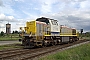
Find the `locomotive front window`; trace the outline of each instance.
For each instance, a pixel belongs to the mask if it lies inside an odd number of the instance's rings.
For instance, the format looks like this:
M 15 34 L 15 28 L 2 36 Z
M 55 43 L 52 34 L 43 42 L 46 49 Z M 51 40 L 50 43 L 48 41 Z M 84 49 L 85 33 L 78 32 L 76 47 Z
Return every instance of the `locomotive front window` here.
M 53 25 L 57 25 L 58 27 L 58 21 L 56 20 L 51 20 L 51 22 Z

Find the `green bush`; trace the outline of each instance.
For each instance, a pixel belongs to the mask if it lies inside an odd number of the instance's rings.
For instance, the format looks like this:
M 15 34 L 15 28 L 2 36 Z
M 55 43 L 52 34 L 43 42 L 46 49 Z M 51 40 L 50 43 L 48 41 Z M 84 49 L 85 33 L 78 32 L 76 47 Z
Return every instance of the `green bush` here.
M 4 32 L 2 31 L 1 30 L 0 36 L 4 36 Z

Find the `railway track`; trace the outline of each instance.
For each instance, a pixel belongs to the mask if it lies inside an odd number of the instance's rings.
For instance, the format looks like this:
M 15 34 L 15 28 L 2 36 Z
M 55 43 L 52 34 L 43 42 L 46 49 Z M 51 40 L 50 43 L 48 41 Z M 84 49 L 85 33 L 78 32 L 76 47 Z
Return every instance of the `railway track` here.
M 76 44 L 79 45 L 78 43 L 86 42 L 87 43 L 86 41 L 79 41 L 75 42 L 71 44 L 67 44 L 55 47 L 55 46 L 50 48 L 46 50 L 44 50 L 40 52 L 34 53 L 30 55 L 29 55 L 26 57 L 20 60 L 33 60 L 33 58 L 37 57 L 38 59 L 41 55 L 42 56 L 46 54 L 54 52 L 60 50 L 58 51 L 68 49 L 69 48 L 74 46 L 72 45 L 76 46 Z
M 14 50 L 1 51 L 0 52 L 0 60 L 28 60 L 32 59 L 36 57 L 42 56 L 49 53 L 59 50 L 61 50 L 67 47 L 77 44 L 88 41 L 86 40 L 81 40 L 77 41 L 73 43 L 61 45 L 53 46 L 41 48 L 31 49 L 14 49 L 16 50 L 12 49 Z

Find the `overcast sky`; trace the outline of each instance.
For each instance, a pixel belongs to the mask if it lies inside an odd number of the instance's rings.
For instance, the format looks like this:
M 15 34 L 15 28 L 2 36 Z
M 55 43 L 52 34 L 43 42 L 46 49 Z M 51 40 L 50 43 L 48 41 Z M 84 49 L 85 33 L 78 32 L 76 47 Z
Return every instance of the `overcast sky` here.
M 19 30 L 20 25 L 21 26 L 25 26 L 25 22 L 28 21 L 36 19 L 36 18 L 44 16 L 45 17 L 56 19 L 59 21 L 60 25 L 64 25 L 74 28 L 79 29 L 77 30 L 84 29 L 84 32 L 90 31 L 90 0 L 0 0 L 0 31 L 4 31 L 4 33 L 6 29 L 5 28 L 5 24 L 9 22 L 11 25 L 11 29 L 12 29 L 11 31 Z

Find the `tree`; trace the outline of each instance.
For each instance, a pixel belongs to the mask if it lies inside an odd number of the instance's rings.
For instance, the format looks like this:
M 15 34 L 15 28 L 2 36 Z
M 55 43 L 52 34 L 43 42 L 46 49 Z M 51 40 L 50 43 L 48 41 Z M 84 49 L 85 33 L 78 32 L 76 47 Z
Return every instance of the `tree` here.
M 14 33 L 18 33 L 18 31 L 14 31 Z
M 0 35 L 3 36 L 4 36 L 4 32 L 2 30 Z
M 14 32 L 13 30 L 12 34 L 16 33 Z
M 85 35 L 88 37 L 90 37 L 90 32 L 86 32 Z

